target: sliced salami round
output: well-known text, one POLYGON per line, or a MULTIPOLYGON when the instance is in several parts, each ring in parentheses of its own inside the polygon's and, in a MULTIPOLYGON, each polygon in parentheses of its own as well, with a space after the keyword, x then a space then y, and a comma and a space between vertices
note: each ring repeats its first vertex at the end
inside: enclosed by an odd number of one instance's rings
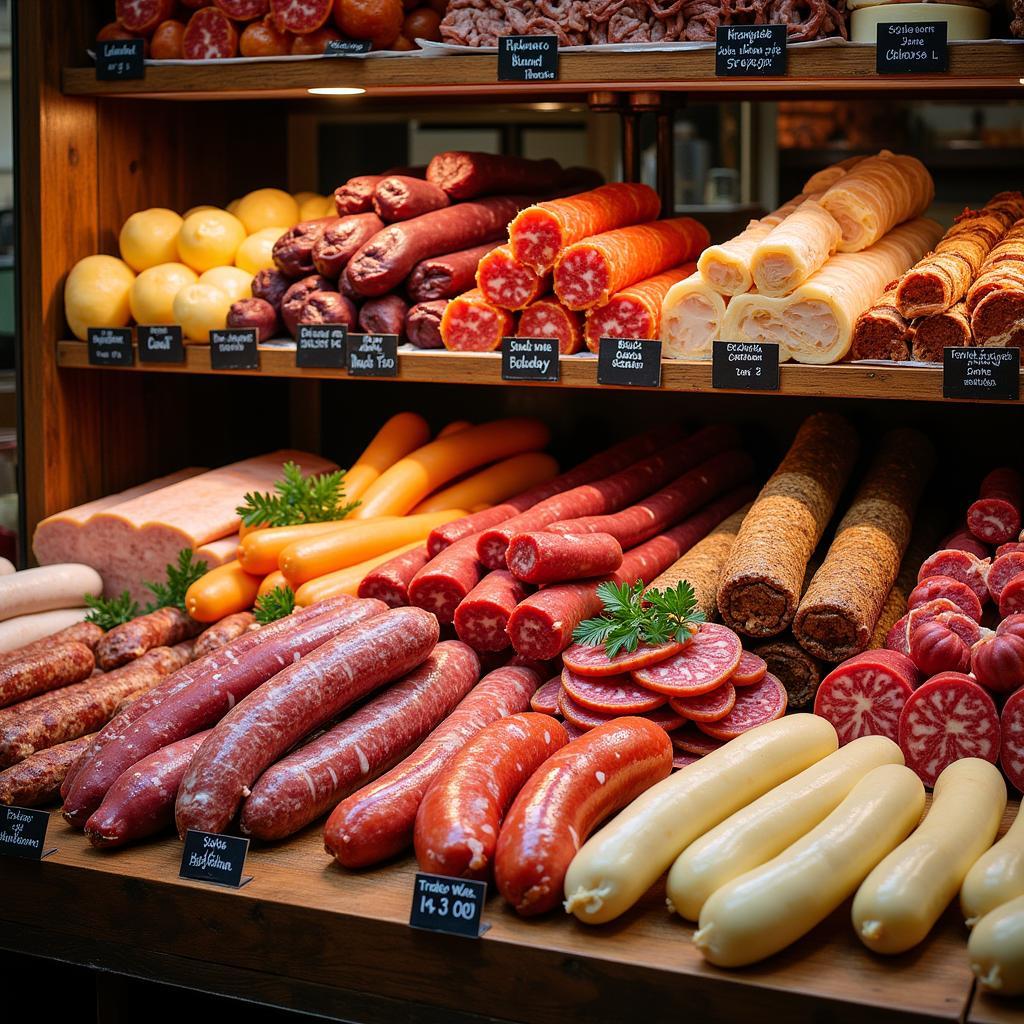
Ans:
POLYGON ((999 602, 999 613, 1002 618, 1012 617, 1019 613, 1024 613, 1024 575, 1015 577, 1004 586, 999 602))
POLYGON ((1018 541, 1012 541, 999 545, 996 550, 996 558, 1000 557, 1006 554, 1018 552, 1024 552, 1024 542, 1018 541))
POLYGON ((936 621, 944 625, 957 635, 970 647, 983 637, 983 630, 981 626, 976 620, 961 612, 945 611, 936 616, 936 621))
POLYGON ((910 695, 900 715, 898 742, 908 765, 914 770, 926 785, 933 786, 940 773, 950 764, 965 757, 978 757, 997 764, 1000 748, 1000 723, 994 702, 987 692, 969 676, 953 672, 946 672, 933 677, 910 695))
POLYGON ((768 667, 764 659, 751 652, 743 651, 738 666, 729 680, 732 685, 740 687, 754 685, 763 679, 768 667))
POLYGON ((980 486, 980 496, 970 507, 967 514, 967 526, 977 537, 989 543, 996 544, 1008 541, 1020 532, 1022 496, 1024 481, 1019 471, 1012 467, 998 467, 986 475, 980 486))
POLYGON ((979 621, 982 616, 982 604, 973 589, 966 584, 951 577, 938 575, 925 579, 914 588, 908 597, 907 606, 909 610, 915 610, 935 600, 945 599, 952 602, 964 613, 979 621))
POLYGON ((717 739, 726 740, 732 739, 756 727, 781 718, 785 713, 788 702, 788 695, 782 683, 772 673, 767 673, 761 683, 737 691, 734 707, 723 719, 715 722, 694 722, 700 730, 717 739))
POLYGON ((300 36, 314 32, 324 25, 331 13, 333 0, 270 0, 271 13, 280 31, 288 31, 300 36))
POLYGON ((815 696, 814 713, 830 722, 835 727, 841 746, 863 736, 882 735, 894 741, 898 738, 899 720, 902 709, 920 678, 915 665, 909 658, 895 651, 882 649, 864 652, 854 656, 835 668, 822 681, 815 696))
POLYGON ((674 642, 662 645, 640 644, 634 652, 620 651, 613 659, 609 659, 603 646, 572 645, 562 652, 563 665, 580 675, 592 677, 612 676, 632 671, 661 662, 682 650, 686 644, 674 642))
POLYGON ((687 766, 695 762, 700 759, 700 755, 693 755, 678 751, 675 751, 673 755, 673 770, 677 770, 687 766))
POLYGON ((1000 757, 1001 767, 1012 785, 1024 794, 1024 688, 1009 696, 1004 706, 1000 721, 1002 743, 1000 757))
POLYGON ((633 671, 633 678, 643 686, 671 697, 692 697, 712 691, 731 677, 739 664, 742 653, 742 646, 737 634, 724 625, 704 622, 697 633, 680 652, 656 664, 633 671))
POLYGON ((115 11, 117 20, 126 31, 141 36, 147 36, 153 32, 161 22, 170 18, 173 12, 174 0, 116 0, 115 11))
POLYGON ((674 749, 679 751, 697 756, 703 756, 716 750, 723 746, 726 741, 716 739, 700 731, 692 721, 670 734, 674 749))
POLYGON ((902 617, 890 628, 885 641, 885 648, 909 656, 910 646, 910 636, 913 630, 923 623, 934 619, 943 612, 956 612, 961 610, 957 605, 945 598, 940 598, 921 605, 902 617))
POLYGON ((944 539, 941 544, 942 549, 955 549, 967 551, 980 558, 987 558, 991 554, 988 546, 972 535, 964 528, 944 539))
POLYGON ((669 702, 671 707, 688 720, 710 722, 718 721, 724 718, 732 711, 737 699, 737 692, 733 684, 727 681, 713 691, 693 697, 685 698, 672 698, 669 702))
POLYGON ((568 734, 570 741, 577 739, 584 735, 589 730, 582 729, 570 722, 566 720, 562 722, 562 724, 568 734))
POLYGON ((991 563, 989 559, 980 559, 968 552, 961 550, 945 549, 934 553, 923 562, 918 574, 918 582, 933 576, 947 576, 964 583, 972 589, 982 604, 988 599, 989 594, 985 578, 991 563))
POLYGON ((545 683, 536 691, 530 701, 531 709, 536 712, 555 716, 558 712, 558 702, 562 687, 561 676, 556 676, 545 683))
POLYGON ((986 580, 989 591, 994 601, 998 602, 1005 587, 1011 580, 1024 573, 1024 552, 1009 552, 996 558, 989 569, 986 580))
POLYGON ((222 11, 214 7, 204 7, 194 13, 190 18, 185 30, 182 41, 182 53, 184 58, 190 60, 213 60, 230 58, 236 56, 238 47, 238 36, 233 23, 222 11))
POLYGON ((668 698, 638 685, 630 675, 611 676, 598 679, 584 677, 565 667, 561 676, 561 684, 572 699, 577 703, 600 713, 616 715, 634 715, 654 710, 664 705, 668 698))
MULTIPOLYGON (((565 720, 584 730, 595 728, 623 715, 616 714, 605 714, 583 706, 572 699, 563 689, 559 702, 559 709, 565 720)), ((685 721, 683 717, 666 705, 655 710, 631 717, 640 717, 648 720, 669 732, 682 726, 685 721)))

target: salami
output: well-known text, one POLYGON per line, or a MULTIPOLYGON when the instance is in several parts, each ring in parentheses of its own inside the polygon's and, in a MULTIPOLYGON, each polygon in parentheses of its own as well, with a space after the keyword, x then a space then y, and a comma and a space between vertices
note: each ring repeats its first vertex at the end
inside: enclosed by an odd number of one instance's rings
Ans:
POLYGON ((564 667, 560 679, 560 683, 566 694, 579 706, 607 715, 623 715, 642 714, 662 707, 667 701, 666 697, 638 685, 629 674, 600 677, 587 677, 564 667))
POLYGON ((547 277, 536 273, 532 268, 519 262, 513 255, 509 246, 503 245, 493 249, 480 259, 476 274, 476 285, 487 301, 500 308, 508 310, 521 310, 544 294, 549 289, 549 281, 547 277))
POLYGON ((388 223, 402 221, 446 207, 451 203, 442 189, 428 181, 419 178, 397 175, 383 177, 376 185, 372 199, 374 211, 381 220, 388 223))
POLYGON ((727 681, 715 689, 695 696, 681 698, 675 697, 670 700, 671 707, 687 720, 698 722, 713 722, 722 720, 733 710, 737 699, 737 690, 731 682, 727 681))
POLYGON ((533 711, 553 716, 558 714, 558 702, 562 687, 561 676, 556 676, 545 683, 535 692, 530 701, 530 706, 533 711))
POLYGON ((325 226, 313 243, 310 253, 312 264, 316 272, 326 278, 337 279, 355 253, 386 225, 374 212, 343 216, 325 226))
POLYGON ((787 692, 789 709, 799 710, 811 705, 825 672, 823 663, 808 653, 786 633, 768 643, 759 645, 755 650, 756 655, 764 660, 768 670, 781 681, 787 692))
POLYGON ((1022 492, 1024 492, 1024 479, 1017 470, 1009 467, 1001 467, 990 472, 982 481, 979 498, 970 506, 967 515, 967 524, 972 534, 986 543, 996 545, 1016 539, 1021 529, 1022 492))
POLYGON ((477 555, 477 535, 471 535, 444 549, 415 574, 409 586, 409 602, 434 614, 442 624, 452 623, 457 608, 479 582, 483 574, 477 555))
POLYGON ((908 764, 927 786, 933 786, 940 773, 951 763, 965 757, 978 757, 995 764, 998 760, 1000 748, 1000 732, 999 717, 992 699, 985 690, 968 676, 953 672, 946 672, 934 677, 913 692, 902 709, 899 722, 899 744, 908 764))
POLYGON ((441 320, 440 331, 444 347, 453 351, 494 351, 500 348, 502 339, 514 333, 514 319, 508 311, 492 304, 479 289, 474 289, 449 301, 441 320))
POLYGON ((510 647, 510 642, 506 630, 508 619, 516 606, 526 595, 526 588, 512 573, 505 570, 494 570, 484 577, 457 607, 454 613, 454 625, 460 639, 476 651, 499 651, 510 647))
POLYGON ((555 265, 553 282, 555 292, 561 302, 570 309, 587 309, 607 303, 613 295, 638 282, 695 259, 709 242, 708 230, 692 218, 680 217, 610 231, 575 243, 563 250, 555 265))
POLYGON ((563 667, 585 678, 603 680, 621 675, 627 675, 635 670, 663 661, 680 651, 685 645, 681 642, 673 640, 659 645, 641 643, 632 651, 620 650, 613 658, 609 658, 604 647, 579 644, 574 644, 563 652, 563 667))
POLYGON ((694 722, 688 722, 681 728, 673 732, 671 739, 674 748, 697 758, 704 756, 723 746, 726 741, 716 739, 701 731, 694 722))
POLYGON ((433 349, 445 347, 441 334, 441 323, 448 300, 438 300, 418 303, 410 308, 406 316, 404 331, 407 340, 416 347, 422 349, 433 349))
MULTIPOLYGON (((1024 793, 1024 687, 1009 697, 1003 707, 1000 721, 1002 742, 1000 756, 1000 764, 1011 784, 1019 791, 1024 793)), ((3 791, 0 789, 0 802, 3 802, 3 791)))
MULTIPOLYGON (((116 19, 128 34, 138 36, 149 36, 162 21, 172 17, 174 4, 173 0, 116 0, 115 7, 116 19)), ((217 0, 217 7, 223 7, 221 0, 217 0)), ((265 10, 265 0, 256 0, 263 3, 265 10)))
POLYGON ((762 680, 768 668, 766 661, 756 654, 743 650, 739 663, 729 680, 734 686, 743 686, 754 685, 762 680))
POLYGON ((938 575, 926 578, 911 591, 907 599, 907 609, 912 611, 935 600, 944 599, 950 601, 978 623, 982 616, 982 606, 975 592, 965 584, 950 577, 938 575))
POLYGON ((695 697, 712 691, 722 686, 732 675, 739 665, 742 649, 738 636, 729 628, 713 623, 704 623, 679 653, 654 665, 634 671, 633 678, 642 686, 671 697, 695 697))
MULTIPOLYGON (((946 549, 964 550, 982 559, 990 557, 991 553, 989 547, 981 542, 965 528, 949 535, 942 541, 940 547, 946 549)), ((1006 545, 1001 545, 996 554, 1003 553, 1002 549, 1006 545)))
POLYGON ((192 14, 186 26, 182 40, 182 57, 188 60, 217 60, 231 58, 237 55, 238 47, 238 35, 233 23, 220 9, 211 6, 201 8, 192 14))
POLYGON ((476 273, 480 260, 496 247, 496 243, 490 242, 471 248, 422 260, 412 270, 406 283, 406 289, 411 299, 417 303, 454 297, 472 288, 476 280, 476 273))
POLYGON ((0 805, 28 807, 42 806, 57 801, 63 781, 76 762, 88 748, 95 734, 90 734, 38 751, 19 763, 0 771, 0 805))
POLYGON ((632 285, 616 293, 605 304, 590 308, 586 314, 585 337, 587 348, 597 354, 601 338, 659 339, 661 331, 662 307, 664 298, 672 286, 695 272, 697 266, 692 262, 678 266, 632 285))
POLYGON ((437 155, 428 164, 426 174, 427 181, 437 185, 453 200, 468 200, 480 197, 505 193, 541 194, 553 192, 561 186, 564 173, 557 161, 551 159, 537 160, 478 152, 448 151, 437 155))
POLYGON ((76 641, 54 645, 44 650, 38 650, 18 658, 0 663, 0 707, 4 707, 37 695, 79 682, 89 677, 94 670, 95 661, 92 649, 76 641))
POLYGON ((998 604, 1001 598, 1003 590, 1010 581, 1024 572, 1024 552, 1009 552, 997 557, 989 569, 986 578, 986 584, 993 600, 998 604))
POLYGON ((352 178, 334 191, 335 208, 339 217, 345 217, 372 212, 373 206, 373 197, 378 183, 383 179, 383 175, 365 175, 352 178))
POLYGON ((557 535, 543 532, 534 532, 513 535, 506 556, 509 567, 517 579, 536 585, 604 575, 615 571, 621 566, 623 557, 622 548, 615 537, 605 532, 557 535))
POLYGON ((787 692, 780 681, 768 672, 761 682, 737 691, 735 704, 726 716, 716 721, 699 721, 695 723, 700 730, 717 739, 724 740, 733 739, 752 729, 782 717, 787 709, 787 692))
POLYGON ((941 550, 926 558, 918 571, 918 582, 937 576, 949 577, 965 584, 972 589, 982 605, 989 599, 989 594, 986 579, 990 565, 990 559, 979 559, 964 550, 941 550))
POLYGON ((546 339, 553 338, 558 340, 560 355, 576 354, 583 346, 583 327, 580 313, 568 309, 559 302, 551 299, 541 299, 527 306, 520 316, 517 331, 517 337, 546 339))
POLYGON ((997 558, 1009 553, 1018 552, 1024 552, 1024 543, 1017 541, 1011 541, 998 546, 995 553, 997 558))
POLYGON ((296 35, 306 35, 320 29, 331 14, 332 0, 270 0, 271 14, 280 32, 290 32, 296 35))
MULTIPOLYGON (((578 703, 569 695, 563 686, 559 701, 559 710, 566 721, 585 731, 596 728, 623 716, 619 712, 601 713, 578 703)), ((667 704, 648 712, 638 713, 632 716, 644 719, 669 732, 684 724, 684 716, 667 704)))
POLYGON ((1004 619, 1017 613, 1024 612, 1024 576, 1016 576, 1005 585, 1002 591, 999 603, 999 614, 1004 619))
POLYGON ((196 660, 233 641, 251 629, 255 624, 255 617, 252 612, 245 611, 229 615, 205 629, 196 639, 192 648, 192 659, 196 660))
POLYGON ((407 317, 408 307, 404 299, 397 295, 387 295, 365 301, 360 308, 358 314, 358 323, 361 330, 369 334, 400 335, 404 329, 407 317))
POLYGON ((814 713, 830 722, 835 727, 841 746, 863 736, 880 735, 897 742, 901 711, 921 679, 916 667, 908 657, 893 651, 873 650, 857 654, 832 670, 821 682, 814 700, 814 713))
POLYGON ((654 189, 640 183, 614 183, 566 198, 539 203, 522 210, 509 226, 509 243, 517 259, 542 273, 552 268, 559 254, 571 244, 615 229, 656 219, 660 213, 660 200, 654 189))
POLYGON ((382 601, 390 607, 403 607, 409 604, 409 586, 416 573, 425 566, 430 557, 425 546, 410 549, 371 570, 362 580, 358 589, 358 596, 362 598, 374 598, 382 601))

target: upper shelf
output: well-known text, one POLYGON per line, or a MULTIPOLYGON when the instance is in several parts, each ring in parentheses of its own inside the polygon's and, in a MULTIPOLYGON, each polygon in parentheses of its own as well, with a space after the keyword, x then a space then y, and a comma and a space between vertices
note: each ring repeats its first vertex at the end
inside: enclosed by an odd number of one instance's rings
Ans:
POLYGON ((1007 41, 950 44, 950 72, 942 74, 877 76, 874 45, 798 48, 790 49, 786 78, 717 78, 713 46, 702 50, 623 53, 562 53, 559 81, 544 83, 497 83, 495 54, 455 56, 279 61, 197 66, 147 66, 144 80, 97 81, 93 67, 63 69, 63 90, 74 95, 161 97, 184 99, 235 98, 290 98, 306 96, 310 87, 360 87, 370 96, 410 98, 418 96, 476 96, 513 101, 540 97, 549 98, 604 90, 625 91, 652 90, 734 95, 842 92, 874 93, 887 91, 937 93, 974 92, 1024 98, 1024 44, 1007 41))

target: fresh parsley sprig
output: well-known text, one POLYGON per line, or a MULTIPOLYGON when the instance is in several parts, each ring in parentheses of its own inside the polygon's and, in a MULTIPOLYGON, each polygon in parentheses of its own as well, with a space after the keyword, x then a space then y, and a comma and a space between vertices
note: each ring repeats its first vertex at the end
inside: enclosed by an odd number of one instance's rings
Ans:
POLYGON ((176 564, 169 564, 165 567, 166 583, 145 582, 144 586, 154 595, 154 600, 147 605, 145 611, 149 613, 163 607, 175 607, 185 612, 185 596, 190 586, 207 572, 207 562, 194 560, 192 548, 180 550, 176 564))
POLYGON ((295 525, 331 521, 344 518, 358 506, 359 502, 344 502, 344 470, 304 477, 300 465, 288 461, 282 468, 282 479, 273 485, 275 492, 247 492, 243 504, 236 509, 246 527, 295 525))
POLYGON ((621 651, 634 652, 641 643, 660 645, 673 641, 685 642, 696 632, 705 615, 698 610, 694 589, 688 581, 682 579, 674 588, 644 591, 644 583, 638 579, 634 585, 605 582, 598 585, 597 594, 604 606, 603 615, 582 621, 573 631, 573 641, 588 646, 604 645, 607 658, 613 658, 621 651))
POLYGON ((107 599, 90 595, 85 595, 84 599, 87 606, 90 610, 84 620, 97 625, 104 631, 108 631, 131 620, 140 614, 138 603, 132 598, 130 592, 125 590, 116 598, 107 599))
POLYGON ((289 586, 279 586, 257 598, 255 606, 255 618, 257 622, 264 625, 285 617, 293 612, 295 607, 295 594, 289 586))

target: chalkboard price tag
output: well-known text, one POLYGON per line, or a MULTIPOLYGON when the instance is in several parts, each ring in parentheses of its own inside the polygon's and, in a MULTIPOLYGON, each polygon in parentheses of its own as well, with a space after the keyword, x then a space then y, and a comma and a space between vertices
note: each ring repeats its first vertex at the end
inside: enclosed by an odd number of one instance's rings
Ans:
POLYGON ((141 79, 145 78, 144 51, 145 41, 141 38, 104 40, 96 42, 96 80, 120 80, 141 79))
POLYGON ((185 363, 185 353, 181 327, 174 325, 157 325, 149 326, 139 325, 137 329, 140 362, 145 363, 185 363))
POLYGON ((662 345, 660 341, 636 339, 600 338, 597 379, 599 384, 651 387, 659 387, 661 383, 661 355, 662 345))
POLYGON ((558 38, 553 35, 510 35, 498 37, 498 80, 525 82, 553 81, 558 79, 558 38))
POLYGON ((718 389, 760 390, 769 391, 779 390, 780 385, 779 366, 779 345, 770 343, 723 342, 717 341, 713 343, 712 377, 712 387, 718 389))
POLYGON ((15 806, 0 807, 0 855, 27 860, 40 860, 56 850, 45 848, 45 839, 50 813, 44 810, 23 808, 15 806))
POLYGON ((88 328, 87 334, 88 358, 90 365, 99 366, 133 366, 132 332, 130 328, 88 328))
POLYGON ((767 25, 718 26, 716 33, 716 48, 715 57, 716 75, 720 77, 781 77, 787 73, 787 26, 783 24, 769 24, 767 25))
POLYGON ((209 331, 211 368, 215 370, 259 370, 259 355, 257 345, 257 330, 253 328, 237 328, 235 329, 215 330, 209 331))
POLYGON ((397 335, 360 334, 347 336, 347 362, 349 374, 353 376, 374 377, 398 377, 398 359, 397 348, 399 339, 397 335))
POLYGON ((178 877, 194 881, 210 882, 231 887, 239 888, 251 880, 252 876, 242 876, 249 844, 249 839, 193 830, 188 830, 186 834, 178 877))
POLYGON ((943 396, 947 398, 1018 401, 1020 397, 1020 350, 1012 347, 955 347, 944 349, 943 384, 943 396))
POLYGON ((349 40, 333 39, 326 42, 324 54, 329 57, 350 57, 356 55, 363 55, 370 52, 372 45, 371 40, 349 40))
POLYGON ((344 324, 330 325, 307 325, 298 325, 296 360, 296 366, 306 368, 334 368, 343 369, 346 365, 347 353, 346 342, 348 334, 347 328, 344 324))
POLYGON ((501 375, 503 380, 518 380, 558 382, 560 373, 558 340, 549 338, 538 339, 505 337, 502 344, 502 366, 501 375))
POLYGON ((946 72, 949 68, 949 60, 946 22, 904 22, 898 23, 885 23, 877 25, 876 42, 876 73, 881 74, 914 74, 922 72, 946 72))
POLYGON ((469 880, 425 873, 415 873, 413 898, 409 922, 410 927, 466 937, 478 938, 485 929, 480 925, 487 887, 485 882, 469 880))

